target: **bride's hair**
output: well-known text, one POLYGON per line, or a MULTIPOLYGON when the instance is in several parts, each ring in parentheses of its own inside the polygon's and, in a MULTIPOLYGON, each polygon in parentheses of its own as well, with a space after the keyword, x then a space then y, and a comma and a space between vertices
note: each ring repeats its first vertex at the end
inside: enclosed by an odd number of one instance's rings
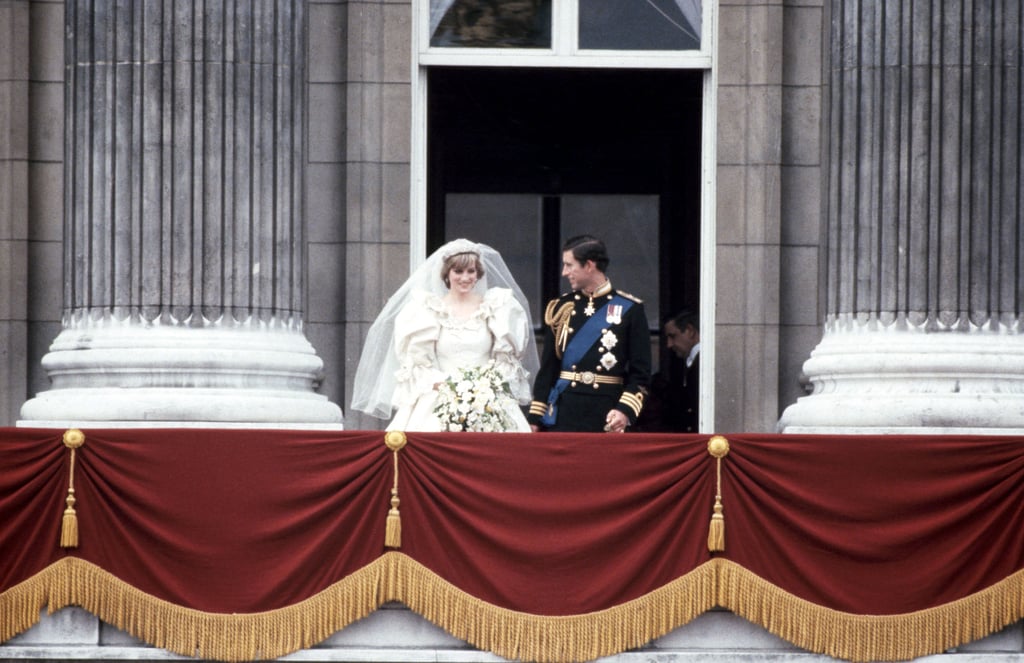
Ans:
POLYGON ((446 257, 443 263, 441 273, 441 277, 446 287, 450 288, 449 275, 453 269, 463 270, 475 265, 477 273, 477 278, 480 279, 485 275, 485 270, 478 254, 470 252, 463 252, 450 255, 446 257))

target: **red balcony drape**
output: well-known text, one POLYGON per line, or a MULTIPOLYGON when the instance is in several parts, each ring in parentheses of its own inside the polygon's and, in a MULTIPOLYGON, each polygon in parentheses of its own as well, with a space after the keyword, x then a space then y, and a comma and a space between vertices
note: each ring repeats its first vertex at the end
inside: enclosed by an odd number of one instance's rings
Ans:
POLYGON ((32 626, 41 608, 77 604, 158 647, 225 660, 278 656, 316 643, 389 600, 400 600, 453 634, 506 657, 551 661, 586 660, 642 645, 719 604, 808 649, 854 660, 898 660, 940 651, 1024 619, 1024 439, 1001 437, 726 435, 730 452, 720 461, 725 550, 709 552, 708 532, 716 491, 718 461, 708 453, 708 435, 416 434, 396 453, 384 445, 384 433, 197 429, 88 429, 73 462, 59 430, 0 429, 0 641, 32 626), (399 548, 384 546, 396 466, 401 535, 399 548), (62 520, 73 481, 78 547, 60 547, 62 520))

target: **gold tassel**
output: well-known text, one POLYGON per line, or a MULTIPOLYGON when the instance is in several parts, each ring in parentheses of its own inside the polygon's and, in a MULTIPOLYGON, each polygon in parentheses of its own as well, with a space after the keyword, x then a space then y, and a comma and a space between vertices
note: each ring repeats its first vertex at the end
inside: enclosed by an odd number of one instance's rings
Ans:
POLYGON ((66 499, 66 508, 63 514, 60 541, 60 548, 74 548, 78 546, 79 536, 77 516, 74 506, 76 502, 75 493, 73 485, 74 477, 74 467, 76 455, 76 450, 85 443, 85 435, 79 429, 68 429, 63 435, 63 443, 70 451, 69 487, 66 499))
POLYGON ((391 506, 386 521, 385 546, 391 548, 401 548, 401 520, 399 510, 399 499, 395 490, 392 490, 391 506))
POLYGON ((709 527, 708 542, 708 549, 712 552, 723 552, 725 548, 725 525, 722 502, 721 461, 729 452, 729 442, 724 436, 716 435, 710 438, 708 442, 708 451, 716 460, 716 497, 709 527))
POLYGON ((722 504, 719 496, 716 496, 716 501, 714 507, 714 512, 711 519, 708 537, 708 549, 712 552, 721 552, 725 550, 724 518, 722 504))
POLYGON ((401 522, 399 508, 400 501, 398 495, 398 478, 399 474, 398 457, 399 450, 404 447, 407 442, 406 435, 401 431, 388 431, 385 435, 385 445, 393 452, 394 476, 390 502, 391 506, 386 519, 385 546, 389 548, 401 548, 401 522))
POLYGON ((73 488, 69 488, 69 494, 66 499, 67 507, 63 513, 60 543, 60 547, 65 548, 73 548, 78 546, 78 527, 77 516, 74 508, 75 498, 73 494, 73 488))

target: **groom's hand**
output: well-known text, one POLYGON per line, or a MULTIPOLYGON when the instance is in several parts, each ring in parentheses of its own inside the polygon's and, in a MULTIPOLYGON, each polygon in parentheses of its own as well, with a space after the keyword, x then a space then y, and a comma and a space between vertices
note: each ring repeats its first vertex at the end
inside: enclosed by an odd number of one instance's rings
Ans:
POLYGON ((612 409, 607 413, 606 420, 605 431, 610 432, 623 433, 628 423, 628 418, 622 411, 612 409))

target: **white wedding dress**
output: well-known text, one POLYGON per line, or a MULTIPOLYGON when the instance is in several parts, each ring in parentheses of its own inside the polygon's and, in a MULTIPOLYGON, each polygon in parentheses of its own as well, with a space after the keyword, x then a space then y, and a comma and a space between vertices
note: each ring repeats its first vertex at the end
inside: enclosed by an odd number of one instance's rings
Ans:
MULTIPOLYGON (((520 360, 532 331, 529 327, 529 318, 510 290, 503 288, 488 289, 479 308, 467 320, 455 317, 442 298, 427 292, 416 292, 395 319, 394 347, 399 359, 394 400, 398 409, 387 430, 433 432, 442 431, 441 423, 433 411, 438 397, 434 386, 460 369, 482 366, 493 360, 496 368, 510 385, 514 397, 519 403, 528 404, 531 398, 529 377, 520 360)), ((530 427, 517 403, 509 398, 506 409, 513 424, 509 432, 530 432, 530 427)))

